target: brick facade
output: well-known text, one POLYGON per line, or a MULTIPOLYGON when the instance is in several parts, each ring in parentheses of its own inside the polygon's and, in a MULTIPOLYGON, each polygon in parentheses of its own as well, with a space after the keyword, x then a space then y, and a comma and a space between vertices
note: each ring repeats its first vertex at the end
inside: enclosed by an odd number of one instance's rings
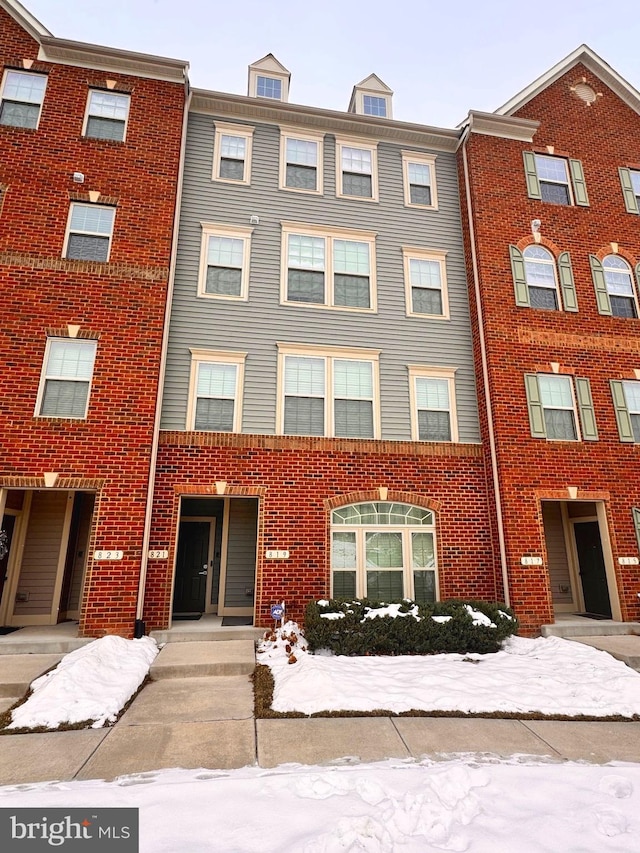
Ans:
MULTIPOLYGON (((0 125, 0 184, 4 188, 0 221, 0 285, 3 295, 0 361, 0 429, 1 440, 0 487, 44 489, 43 472, 58 472, 57 489, 86 489, 97 494, 88 553, 99 547, 122 549, 125 558, 109 563, 88 560, 80 616, 80 634, 90 636, 114 633, 131 636, 134 623, 168 281, 180 157, 185 90, 180 82, 38 60, 39 44, 0 7, 0 53, 3 66, 47 74, 47 85, 38 129, 0 125), (47 337, 69 336, 68 324, 79 327, 78 339, 96 339, 97 350, 87 418, 34 417, 47 337), (116 206, 115 223, 109 261, 104 263, 62 259, 70 202, 91 203, 89 192, 99 193, 98 203, 116 206), (116 91, 130 93, 131 105, 125 142, 87 138, 82 132, 89 87, 108 88, 114 80, 116 91), (85 174, 83 185, 72 181, 75 171, 85 174)), ((97 49, 96 66, 109 61, 97 49)))
MULTIPOLYGON (((600 523, 601 536, 610 540, 610 572, 615 573, 618 594, 608 576, 614 617, 630 620, 640 619, 640 574, 637 566, 619 565, 618 557, 638 554, 631 507, 640 505, 640 445, 620 442, 609 383, 613 379, 635 379, 640 363, 638 343, 639 320, 599 315, 589 263, 589 253, 601 258, 613 251, 611 243, 617 243, 619 252, 634 268, 640 259, 640 219, 626 211, 617 168, 638 166, 637 141, 640 130, 640 116, 585 66, 578 64, 515 111, 514 117, 540 123, 530 142, 471 132, 466 145, 479 289, 487 356, 487 373, 501 494, 511 598, 526 631, 533 632, 554 619, 542 514, 542 500, 601 502, 607 524, 600 523), (554 373, 589 378, 598 432, 598 441, 550 441, 531 437, 524 380, 524 373, 554 373), (540 219, 541 242, 556 258, 560 252, 570 252, 578 304, 578 312, 545 310, 516 306, 508 244, 523 248, 534 243, 531 222, 540 219), (522 150, 582 160, 590 206, 565 206, 528 198, 522 150), (572 90, 579 81, 587 84, 599 95, 590 107, 572 90), (521 566, 522 555, 541 555, 543 566, 521 566)), ((472 275, 470 284, 478 376, 483 376, 479 323, 472 275)), ((468 210, 464 209, 468 266, 473 270, 468 210)), ((460 155, 461 192, 465 199, 464 160, 460 155)), ((488 419, 483 416, 483 436, 488 445, 488 419)), ((484 385, 480 383, 481 411, 485 410, 484 385)))

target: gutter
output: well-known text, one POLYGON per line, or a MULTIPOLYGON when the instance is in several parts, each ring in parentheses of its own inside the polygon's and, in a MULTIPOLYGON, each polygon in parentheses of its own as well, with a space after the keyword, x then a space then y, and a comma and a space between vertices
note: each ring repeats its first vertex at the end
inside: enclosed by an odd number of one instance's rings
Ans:
POLYGON ((501 568, 505 600, 505 605, 510 606, 510 599, 502 505, 493 419, 484 330, 484 324, 480 292, 478 265, 475 244, 475 232, 472 205, 466 145, 472 126, 468 124, 464 129, 460 138, 459 146, 462 150, 464 169, 465 191, 468 219, 475 297, 482 368, 482 377, 487 417, 492 477, 494 489, 501 568))
POLYGON ((188 116, 192 96, 187 77, 185 83, 185 98, 180 155, 177 183, 172 243, 166 300, 157 397, 150 460, 148 487, 143 536, 140 573, 137 598, 136 615, 134 627, 134 638, 140 638, 147 632, 143 618, 149 548, 154 497, 161 416, 172 304, 176 264, 183 181, 184 177, 188 116))

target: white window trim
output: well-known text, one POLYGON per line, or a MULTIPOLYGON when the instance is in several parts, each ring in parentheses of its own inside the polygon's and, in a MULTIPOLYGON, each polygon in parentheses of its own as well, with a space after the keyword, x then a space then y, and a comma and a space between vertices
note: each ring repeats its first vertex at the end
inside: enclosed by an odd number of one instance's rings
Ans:
POLYGON ((456 398, 455 379, 456 368, 442 367, 438 368, 419 365, 408 365, 410 392, 411 426, 412 441, 435 441, 431 439, 419 439, 419 427, 417 397, 417 385, 416 380, 420 378, 434 378, 446 380, 448 385, 449 403, 449 410, 451 437, 450 442, 438 442, 442 443, 459 443, 459 437, 456 398))
POLYGON ((215 126, 212 180, 234 185, 250 185, 251 181, 252 145, 254 130, 252 126, 220 122, 216 121, 215 126), (220 177, 221 147, 222 136, 226 135, 240 137, 244 138, 246 142, 245 149, 244 169, 243 180, 238 180, 220 177))
POLYGON ((406 316, 419 317, 440 320, 450 320, 447 278, 446 271, 446 251, 426 249, 418 247, 402 246, 404 270, 405 288, 406 316), (442 314, 425 314, 413 311, 412 288, 410 270, 410 263, 411 259, 436 261, 440 266, 442 314))
POLYGON ((102 137, 87 137, 87 128, 90 115, 90 111, 91 97, 94 92, 104 92, 110 94, 122 96, 126 96, 129 101, 126 118, 123 122, 123 135, 121 140, 105 140, 107 141, 124 143, 126 140, 130 113, 131 99, 130 93, 113 90, 94 88, 90 88, 88 91, 82 130, 83 137, 105 141, 102 137))
MULTIPOLYGON (((529 300, 531 300, 531 289, 535 288, 554 291, 556 295, 556 308, 551 310, 564 311, 563 301, 560 286, 558 268, 558 260, 554 253, 544 246, 540 246, 536 242, 525 247, 522 251, 522 256, 524 267, 524 271, 525 281, 529 295, 529 300), (526 251, 531 248, 539 248, 545 249, 549 256, 549 260, 535 259, 531 259, 531 263, 540 263, 551 267, 553 271, 555 289, 547 286, 533 283, 528 280, 526 267, 527 261, 526 251)), ((545 311, 551 309, 541 309, 545 311)), ((541 310, 536 308, 533 310, 541 310)))
MULTIPOLYGON (((13 68, 5 68, 0 89, 0 107, 5 99, 4 94, 5 87, 8 74, 12 72, 27 75, 34 75, 45 78, 45 84, 38 114, 37 126, 31 130, 38 130, 42 114, 48 85, 48 75, 42 73, 29 71, 25 69, 13 68)), ((32 128, 20 128, 28 130, 32 128)), ((11 127, 16 125, 7 125, 11 127)))
POLYGON ((377 142, 371 142, 365 139, 357 137, 336 137, 336 165, 335 169, 336 177, 336 197, 365 202, 378 202, 378 187, 377 142), (371 151, 371 169, 372 197, 348 195, 343 192, 343 179, 342 156, 343 148, 354 148, 371 151))
POLYGON ((315 133, 307 131, 299 131, 294 128, 280 126, 280 133, 279 188, 290 192, 317 195, 323 195, 324 133, 315 133), (286 168, 287 164, 286 153, 287 139, 296 139, 317 143, 316 190, 286 186, 286 168))
POLYGON ((74 234, 82 234, 86 236, 100 237, 104 237, 108 236, 108 245, 107 256, 104 261, 85 261, 91 263, 107 263, 110 259, 110 255, 115 227, 116 211, 114 207, 107 205, 94 205, 90 202, 71 202, 69 208, 62 253, 62 258, 73 261, 81 259, 67 258, 67 251, 70 234, 72 233, 70 229, 73 210, 74 206, 81 206, 88 207, 93 206, 108 209, 113 209, 114 213, 111 231, 109 235, 93 232, 73 231, 74 234))
POLYGON ((380 350, 290 343, 276 341, 278 351, 276 431, 277 435, 284 435, 285 371, 285 357, 293 356, 323 358, 325 362, 325 404, 324 408, 325 424, 324 437, 334 437, 333 402, 333 377, 332 362, 336 359, 347 359, 372 362, 373 400, 373 436, 369 438, 339 436, 339 439, 364 441, 381 439, 379 360, 380 350))
POLYGON ((265 69, 253 66, 249 66, 249 73, 248 96, 263 101, 274 103, 284 103, 288 102, 290 76, 288 73, 265 69), (281 81, 281 99, 265 97, 257 94, 258 77, 263 77, 281 81))
POLYGON ((438 210, 438 201, 436 179, 436 171, 435 167, 436 155, 420 152, 401 150, 402 162, 403 179, 404 197, 404 203, 405 207, 409 207, 427 210, 438 210), (411 201, 409 174, 409 163, 429 166, 431 181, 431 205, 418 204, 411 201))
MULTIPOLYGON (((576 439, 556 438, 547 436, 547 441, 575 444, 583 441, 581 429, 580 416, 579 412, 575 386, 575 378, 574 374, 537 372, 537 376, 553 376, 568 379, 572 398, 572 404, 573 418, 576 431, 576 439)), ((540 404, 542 408, 545 419, 545 429, 546 427, 546 410, 569 411, 569 408, 560 408, 553 406, 545 406, 542 402, 542 395, 540 392, 540 404)))
POLYGON ((282 232, 281 249, 281 283, 280 304, 304 308, 369 313, 377 313, 376 258, 376 242, 377 232, 351 229, 336 229, 323 226, 287 221, 281 221, 282 232), (325 239, 325 288, 326 302, 322 304, 291 301, 287 300, 288 270, 288 237, 293 234, 317 237, 325 239), (367 243, 369 247, 370 308, 333 305, 334 280, 333 273, 333 244, 334 240, 342 240, 367 243))
POLYGON ((366 116, 373 119, 393 119, 392 108, 392 96, 384 92, 378 90, 355 87, 355 113, 366 116), (383 100, 386 107, 386 116, 380 116, 365 112, 364 101, 364 96, 369 96, 383 100))
POLYGON ((542 183, 567 186, 568 190, 568 195, 569 201, 567 206, 576 206, 576 202, 574 197, 573 182, 568 158, 553 154, 534 152, 534 156, 536 159, 536 170, 540 187, 540 192, 542 196, 542 183), (555 160, 563 162, 565 171, 566 181, 562 181, 545 178, 541 178, 538 170, 537 157, 555 160))
POLYGON ((89 339, 84 339, 80 340, 67 337, 51 336, 47 338, 42 364, 40 380, 34 413, 34 417, 47 419, 86 420, 91 396, 93 377, 95 369, 95 359, 97 355, 97 341, 89 339), (94 355, 94 361, 91 376, 88 380, 84 379, 80 379, 66 378, 58 376, 49 376, 47 369, 50 351, 53 342, 59 341, 68 342, 79 342, 88 345, 93 343, 94 355), (48 415, 39 413, 43 402, 46 383, 48 379, 64 381, 76 381, 88 384, 87 396, 85 410, 83 416, 63 415, 48 415))
POLYGON ((254 229, 250 227, 228 225, 217 223, 201 222, 202 232, 200 260, 197 295, 203 298, 232 301, 248 301, 251 237, 254 229), (241 274, 241 291, 240 295, 206 293, 206 284, 208 245, 209 237, 217 236, 243 240, 243 258, 241 274))
POLYGON ((191 361, 186 422, 186 430, 191 431, 195 430, 195 423, 197 399, 197 388, 198 370, 200 365, 206 363, 231 364, 237 366, 236 377, 236 385, 234 399, 234 415, 232 433, 239 433, 242 429, 242 418, 244 379, 244 371, 247 352, 231 351, 215 351, 190 347, 191 361))

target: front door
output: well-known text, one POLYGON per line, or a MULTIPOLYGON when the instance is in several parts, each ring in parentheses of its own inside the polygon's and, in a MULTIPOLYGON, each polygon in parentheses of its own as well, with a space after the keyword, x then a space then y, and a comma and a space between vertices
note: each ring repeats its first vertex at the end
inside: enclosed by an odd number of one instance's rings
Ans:
POLYGON ((610 618, 612 614, 599 526, 597 521, 574 522, 575 540, 584 598, 585 612, 610 618))
POLYGON ((7 513, 3 518, 1 528, 5 535, 0 542, 0 602, 2 599, 3 590, 5 582, 8 580, 8 564, 11 545, 16 518, 16 516, 7 513))
POLYGON ((207 577, 210 570, 210 552, 212 525, 211 520, 181 520, 179 528, 173 608, 174 613, 201 613, 205 611, 207 577))

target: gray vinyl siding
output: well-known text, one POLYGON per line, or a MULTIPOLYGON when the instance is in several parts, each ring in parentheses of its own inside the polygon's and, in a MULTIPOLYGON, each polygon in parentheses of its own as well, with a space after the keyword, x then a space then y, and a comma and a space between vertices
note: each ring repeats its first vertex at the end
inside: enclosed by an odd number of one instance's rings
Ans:
POLYGON ((557 502, 543 502, 542 507, 545 539, 547 552, 552 598, 554 604, 571 604, 573 600, 571 592, 571 582, 566 547, 561 509, 561 504, 557 502))
POLYGON ((229 528, 227 552, 227 562, 224 607, 251 607, 253 603, 253 596, 247 594, 247 590, 254 591, 255 579, 257 529, 257 514, 258 504, 255 499, 232 498, 229 504, 229 528))
POLYGON ((379 202, 335 198, 335 136, 327 132, 324 138, 324 193, 322 197, 278 189, 280 131, 277 125, 254 124, 251 187, 211 181, 215 119, 209 115, 191 113, 189 123, 176 275, 162 419, 162 429, 185 430, 191 348, 246 351, 242 432, 274 434, 276 426, 277 342, 379 349, 382 439, 408 440, 411 436, 407 364, 457 368, 455 379, 460 442, 479 442, 479 432, 455 157, 452 153, 437 152, 436 168, 439 211, 404 207, 401 150, 428 150, 385 142, 378 145, 379 202), (280 305, 281 220, 377 232, 377 313, 280 305), (203 221, 249 227, 251 215, 261 218, 253 230, 248 302, 234 302, 196 297, 203 221), (433 320, 406 316, 402 245, 446 252, 450 320, 433 320))

